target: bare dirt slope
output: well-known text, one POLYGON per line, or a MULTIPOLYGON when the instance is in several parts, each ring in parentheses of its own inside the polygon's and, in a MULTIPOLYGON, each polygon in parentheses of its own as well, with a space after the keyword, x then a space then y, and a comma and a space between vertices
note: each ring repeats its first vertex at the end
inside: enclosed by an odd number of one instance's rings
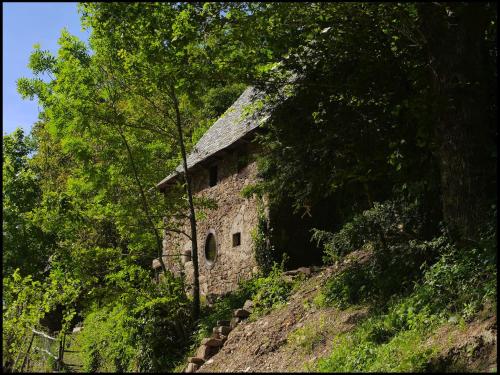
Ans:
MULTIPOLYGON (((252 322, 252 318, 242 322, 230 333, 226 342, 220 351, 195 372, 300 372, 311 370, 309 366, 319 358, 328 356, 332 347, 332 342, 337 335, 354 329, 357 323, 368 315, 368 307, 360 307, 343 310, 332 308, 317 308, 312 302, 322 285, 333 272, 338 272, 344 265, 329 267, 305 280, 290 298, 287 304, 252 322)), ((496 316, 490 315, 461 328, 457 325, 445 325, 429 339, 429 344, 439 344, 441 354, 438 361, 432 368, 448 370, 483 371, 496 371, 496 316)), ((364 262, 369 255, 358 251, 347 262, 354 260, 364 262)))

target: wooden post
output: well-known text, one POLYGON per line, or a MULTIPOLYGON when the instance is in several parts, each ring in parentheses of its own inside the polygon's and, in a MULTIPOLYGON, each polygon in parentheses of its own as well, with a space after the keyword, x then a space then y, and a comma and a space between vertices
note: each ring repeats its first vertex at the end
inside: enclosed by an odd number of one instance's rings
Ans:
POLYGON ((66 335, 66 331, 65 333, 64 331, 60 348, 59 363, 59 371, 62 367, 63 362, 65 347, 66 335))

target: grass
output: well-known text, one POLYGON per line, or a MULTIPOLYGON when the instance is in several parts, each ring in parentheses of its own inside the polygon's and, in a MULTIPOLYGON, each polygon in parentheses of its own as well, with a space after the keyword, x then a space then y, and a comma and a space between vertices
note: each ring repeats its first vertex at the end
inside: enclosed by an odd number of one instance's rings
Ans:
POLYGON ((333 349, 329 357, 319 360, 314 366, 313 370, 323 372, 355 372, 359 371, 376 372, 393 372, 424 371, 436 353, 437 348, 427 344, 428 337, 439 324, 437 318, 424 312, 412 315, 407 313, 401 316, 405 322, 398 321, 395 317, 395 313, 402 304, 394 306, 388 314, 376 313, 355 328, 354 331, 342 334, 335 338, 332 345, 333 349))
POLYGON ((327 324, 325 315, 320 317, 319 322, 315 321, 310 322, 299 328, 291 332, 288 336, 287 341, 293 346, 300 347, 308 354, 312 353, 317 345, 325 342, 332 328, 331 324, 327 324))
POLYGON ((64 362, 69 371, 74 372, 83 371, 83 360, 81 356, 81 344, 79 338, 81 333, 77 332, 78 333, 71 333, 66 336, 66 341, 65 350, 68 350, 64 354, 64 362), (69 365, 75 365, 73 366, 67 366, 69 365))

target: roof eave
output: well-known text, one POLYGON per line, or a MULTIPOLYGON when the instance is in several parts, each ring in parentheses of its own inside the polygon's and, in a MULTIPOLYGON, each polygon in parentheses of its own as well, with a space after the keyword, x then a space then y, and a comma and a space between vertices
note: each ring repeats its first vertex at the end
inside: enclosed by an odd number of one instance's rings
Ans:
MULTIPOLYGON (((221 153, 227 152, 228 149, 234 148, 239 146, 240 144, 245 143, 261 128, 257 127, 252 129, 243 136, 235 141, 229 145, 206 157, 198 161, 194 164, 188 167, 188 172, 192 171, 195 168, 208 162, 209 160, 217 158, 221 153)), ((173 185, 175 183, 175 179, 179 177, 183 172, 175 171, 159 182, 156 186, 159 190, 163 192, 169 185, 173 185)))

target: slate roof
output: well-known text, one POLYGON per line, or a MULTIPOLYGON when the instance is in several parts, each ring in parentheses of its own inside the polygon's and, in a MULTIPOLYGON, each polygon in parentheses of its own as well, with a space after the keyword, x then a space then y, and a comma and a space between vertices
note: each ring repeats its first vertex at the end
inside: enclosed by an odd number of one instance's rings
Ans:
MULTIPOLYGON (((256 128, 268 118, 269 109, 265 107, 259 110, 253 110, 247 107, 263 97, 262 93, 252 87, 248 87, 224 114, 211 126, 197 143, 187 158, 188 170, 197 164, 209 158, 217 152, 226 148, 233 144, 256 128)), ((167 183, 177 176, 183 171, 182 162, 173 172, 155 186, 160 189, 164 188, 167 183)))

